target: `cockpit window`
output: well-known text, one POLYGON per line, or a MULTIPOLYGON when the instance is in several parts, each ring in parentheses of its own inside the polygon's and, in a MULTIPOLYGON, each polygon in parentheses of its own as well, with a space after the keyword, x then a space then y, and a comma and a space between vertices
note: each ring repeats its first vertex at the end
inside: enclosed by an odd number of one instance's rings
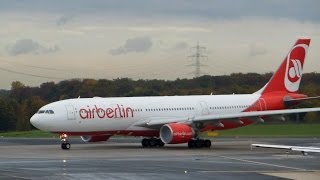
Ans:
POLYGON ((39 109, 38 114, 45 114, 43 113, 48 114, 54 114, 54 111, 52 110, 40 110, 39 109))
POLYGON ((42 114, 46 112, 44 110, 40 110, 39 109, 38 114, 42 114))

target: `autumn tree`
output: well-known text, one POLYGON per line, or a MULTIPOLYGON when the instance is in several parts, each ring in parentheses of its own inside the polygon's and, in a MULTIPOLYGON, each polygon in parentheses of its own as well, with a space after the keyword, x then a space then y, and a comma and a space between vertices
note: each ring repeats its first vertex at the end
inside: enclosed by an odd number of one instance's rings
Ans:
POLYGON ((16 119, 14 106, 9 102, 11 101, 10 99, 0 98, 0 131, 4 131, 13 130, 15 129, 15 124, 17 119, 16 119))
POLYGON ((30 119, 39 109, 40 108, 46 104, 47 104, 47 102, 43 100, 38 96, 33 96, 23 101, 20 107, 20 111, 19 112, 21 116, 19 118, 16 125, 17 130, 30 130, 32 127, 30 123, 30 119))

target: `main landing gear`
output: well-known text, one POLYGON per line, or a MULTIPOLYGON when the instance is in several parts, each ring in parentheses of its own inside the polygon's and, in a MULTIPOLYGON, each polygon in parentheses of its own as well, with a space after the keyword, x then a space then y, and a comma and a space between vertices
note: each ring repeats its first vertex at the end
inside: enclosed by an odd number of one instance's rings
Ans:
POLYGON ((143 138, 141 142, 142 146, 143 147, 163 147, 164 145, 164 144, 161 140, 160 138, 144 138, 144 140, 143 138))
POLYGON ((200 139, 191 139, 188 143, 188 147, 191 148, 204 148, 202 147, 206 148, 210 148, 211 146, 211 141, 207 139, 206 140, 200 139))
POLYGON ((61 134, 60 136, 61 144, 61 148, 64 150, 69 150, 71 146, 71 144, 69 143, 67 134, 61 134))

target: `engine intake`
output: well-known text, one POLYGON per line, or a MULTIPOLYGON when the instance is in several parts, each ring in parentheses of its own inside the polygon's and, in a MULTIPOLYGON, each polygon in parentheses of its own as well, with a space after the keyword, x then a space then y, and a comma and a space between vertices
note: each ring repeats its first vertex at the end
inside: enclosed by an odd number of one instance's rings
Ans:
POLYGON ((81 136, 82 141, 84 141, 86 143, 93 142, 97 142, 106 141, 112 136, 110 135, 103 135, 99 136, 81 136))
POLYGON ((163 142, 167 144, 172 144, 187 143, 194 135, 195 134, 193 129, 189 126, 185 124, 182 124, 172 123, 170 124, 166 124, 161 127, 160 132, 160 137, 163 142))

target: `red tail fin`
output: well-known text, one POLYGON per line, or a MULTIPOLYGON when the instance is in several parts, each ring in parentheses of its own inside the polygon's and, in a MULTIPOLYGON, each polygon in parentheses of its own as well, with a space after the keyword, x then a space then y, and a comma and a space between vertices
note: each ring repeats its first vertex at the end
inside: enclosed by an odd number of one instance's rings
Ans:
POLYGON ((306 54, 310 43, 310 39, 298 39, 280 66, 278 70, 277 70, 269 81, 258 93, 264 94, 267 93, 279 91, 286 92, 296 92, 298 91, 302 75, 303 66, 306 54))

